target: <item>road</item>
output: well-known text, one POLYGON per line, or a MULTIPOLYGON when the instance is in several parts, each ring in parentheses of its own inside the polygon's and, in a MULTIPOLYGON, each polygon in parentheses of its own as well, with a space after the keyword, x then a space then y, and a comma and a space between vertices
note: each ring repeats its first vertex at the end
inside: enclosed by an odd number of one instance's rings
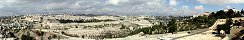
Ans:
POLYGON ((179 37, 174 38, 174 40, 197 40, 195 39, 202 40, 209 40, 207 39, 214 40, 219 40, 220 38, 219 37, 215 37, 215 36, 216 35, 211 33, 215 31, 213 30, 216 29, 218 25, 226 24, 225 23, 225 19, 218 19, 212 26, 207 29, 203 30, 195 31, 195 33, 192 33, 192 34, 179 37), (200 33, 206 33, 204 35, 200 33))
POLYGON ((185 37, 190 36, 197 34, 201 34, 200 33, 208 31, 208 29, 206 28, 204 29, 192 30, 190 31, 189 35, 182 36, 173 38, 173 40, 185 37))

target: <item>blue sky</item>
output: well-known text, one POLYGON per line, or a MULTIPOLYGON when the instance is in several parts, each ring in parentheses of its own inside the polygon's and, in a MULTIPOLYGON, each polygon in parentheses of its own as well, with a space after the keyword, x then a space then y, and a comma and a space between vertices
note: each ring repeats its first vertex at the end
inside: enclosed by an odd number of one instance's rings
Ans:
POLYGON ((61 13, 59 14, 66 13, 85 14, 103 14, 122 15, 149 15, 166 16, 172 15, 181 16, 186 16, 199 14, 205 12, 209 12, 216 11, 224 9, 229 9, 234 8, 240 10, 244 7, 244 1, 240 0, 1 0, 0 3, 0 16, 16 15, 35 14, 56 13, 54 14, 61 13))
MULTIPOLYGON (((189 6, 190 8, 194 9, 195 6, 203 6, 203 7, 205 10, 202 10, 208 12, 208 11, 218 11, 218 10, 222 10, 223 9, 235 8, 235 9, 241 10, 242 8, 244 8, 244 4, 243 3, 228 3, 228 4, 225 4, 223 3, 223 4, 211 4, 211 3, 202 3, 196 0, 189 0, 187 1, 187 0, 179 0, 177 1, 177 5, 176 5, 178 8, 184 5, 186 5, 189 6)), ((221 2, 218 2, 218 0, 216 0, 217 3, 221 3, 221 2)), ((225 0, 222 0, 222 1, 225 1, 225 0)), ((170 0, 168 0, 169 2, 170 0)), ((221 0, 220 1, 221 1, 221 0)), ((230 1, 231 1, 231 0, 230 1)))

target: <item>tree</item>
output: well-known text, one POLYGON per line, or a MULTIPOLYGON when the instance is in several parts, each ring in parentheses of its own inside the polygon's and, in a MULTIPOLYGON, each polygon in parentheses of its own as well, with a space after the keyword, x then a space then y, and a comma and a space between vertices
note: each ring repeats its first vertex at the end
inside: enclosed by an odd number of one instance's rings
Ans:
POLYGON ((231 18, 227 18, 226 21, 226 25, 232 25, 233 24, 232 20, 233 21, 231 18))
POLYGON ((244 14, 244 10, 242 8, 241 13, 243 16, 244 14))
POLYGON ((216 16, 217 19, 220 19, 218 18, 223 19, 228 17, 226 15, 225 17, 225 13, 224 10, 220 10, 219 12, 218 10, 214 16, 216 16))
POLYGON ((234 14, 234 17, 241 17, 241 14, 238 10, 236 14, 234 14))
POLYGON ((232 19, 231 18, 227 18, 226 21, 227 22, 223 25, 218 25, 217 28, 218 33, 220 33, 220 30, 224 30, 226 34, 229 34, 230 32, 231 25, 233 24, 232 21, 232 19))
POLYGON ((152 28, 148 27, 144 28, 142 28, 142 32, 146 34, 152 34, 152 28))
POLYGON ((172 33, 172 35, 174 31, 175 33, 177 31, 176 20, 175 19, 171 19, 171 22, 170 20, 168 25, 167 25, 169 28, 169 33, 172 33))
POLYGON ((235 20, 233 25, 237 25, 238 21, 236 20, 235 20))
POLYGON ((160 25, 161 24, 152 26, 152 29, 150 30, 154 31, 158 31, 155 33, 159 33, 160 25))
POLYGON ((213 11, 209 17, 210 18, 214 18, 215 17, 215 13, 213 11))
POLYGON ((23 40, 36 40, 34 38, 26 35, 24 35, 20 38, 23 40))
POLYGON ((222 29, 224 30, 226 34, 229 34, 230 32, 231 25, 234 23, 231 21, 234 21, 230 18, 225 19, 227 20, 225 25, 224 25, 222 29))
POLYGON ((225 15, 229 18, 231 18, 235 16, 232 14, 236 13, 231 9, 229 9, 227 13, 225 15))
POLYGON ((220 34, 220 32, 223 28, 225 25, 218 25, 216 31, 217 29, 217 33, 220 34))

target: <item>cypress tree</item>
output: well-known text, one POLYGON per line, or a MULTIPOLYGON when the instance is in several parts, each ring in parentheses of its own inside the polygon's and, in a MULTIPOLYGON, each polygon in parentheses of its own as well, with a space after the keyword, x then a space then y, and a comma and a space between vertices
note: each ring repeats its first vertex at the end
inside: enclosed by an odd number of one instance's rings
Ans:
POLYGON ((172 33, 172 35, 174 31, 175 33, 177 30, 176 21, 177 20, 173 19, 171 21, 170 20, 168 25, 167 25, 169 28, 169 33, 172 33))

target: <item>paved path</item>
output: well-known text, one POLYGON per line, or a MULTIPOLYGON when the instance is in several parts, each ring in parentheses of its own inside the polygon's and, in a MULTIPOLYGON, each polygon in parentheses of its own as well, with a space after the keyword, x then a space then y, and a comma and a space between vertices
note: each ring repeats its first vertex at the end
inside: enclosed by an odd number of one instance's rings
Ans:
POLYGON ((200 33, 208 31, 208 29, 199 29, 201 30, 196 30, 190 31, 192 32, 188 35, 177 37, 173 38, 173 40, 185 37, 190 36, 197 34, 201 34, 200 33))
POLYGON ((174 38, 174 40, 178 39, 179 40, 193 40, 197 39, 202 40, 208 40, 209 39, 214 40, 218 40, 220 38, 218 37, 213 37, 216 35, 211 33, 215 31, 213 30, 216 29, 218 25, 225 24, 225 19, 218 19, 212 26, 207 29, 203 30, 195 31, 195 33, 192 33, 192 34, 179 37, 174 38), (199 39, 201 38, 209 38, 207 39, 199 39), (205 33, 205 35, 200 34, 202 33, 205 33), (211 38, 212 38, 213 39, 211 39, 211 38))

